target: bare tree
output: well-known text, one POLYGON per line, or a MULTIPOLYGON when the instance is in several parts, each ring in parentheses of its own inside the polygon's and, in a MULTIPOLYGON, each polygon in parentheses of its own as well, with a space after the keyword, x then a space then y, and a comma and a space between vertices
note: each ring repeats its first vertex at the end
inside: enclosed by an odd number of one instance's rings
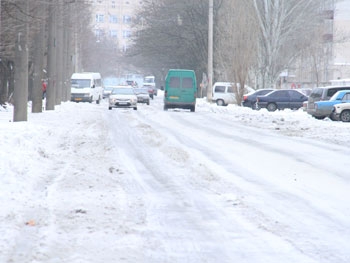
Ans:
POLYGON ((222 5, 218 13, 219 20, 218 22, 216 38, 217 38, 215 51, 216 63, 216 78, 227 81, 233 81, 233 85, 235 88, 237 105, 241 105, 241 100, 244 93, 244 88, 248 78, 248 76, 253 67, 256 66, 258 54, 257 55, 258 40, 257 21, 251 11, 252 7, 251 2, 247 1, 233 0, 224 0, 222 5))
POLYGON ((259 45, 259 72, 261 83, 261 87, 270 87, 275 85, 280 73, 292 63, 300 55, 300 51, 314 40, 309 35, 318 28, 321 22, 321 9, 325 1, 313 0, 251 0, 254 6, 253 10, 258 20, 258 25, 260 30, 259 45))

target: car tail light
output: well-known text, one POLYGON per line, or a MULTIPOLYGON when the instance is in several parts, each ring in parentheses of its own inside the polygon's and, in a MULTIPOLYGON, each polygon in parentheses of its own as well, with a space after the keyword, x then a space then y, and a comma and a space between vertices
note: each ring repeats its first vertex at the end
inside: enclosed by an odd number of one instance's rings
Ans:
POLYGON ((249 96, 245 95, 243 97, 243 101, 246 101, 248 97, 249 96))

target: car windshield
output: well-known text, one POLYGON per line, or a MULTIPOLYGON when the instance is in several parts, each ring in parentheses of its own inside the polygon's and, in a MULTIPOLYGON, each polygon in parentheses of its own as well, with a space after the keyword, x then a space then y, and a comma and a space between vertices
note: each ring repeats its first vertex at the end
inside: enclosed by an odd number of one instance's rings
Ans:
POLYGON ((71 79, 71 86, 75 88, 89 88, 91 87, 90 82, 90 80, 88 79, 71 79))
POLYGON ((135 94, 132 88, 115 88, 112 90, 112 94, 119 94, 130 95, 135 94))

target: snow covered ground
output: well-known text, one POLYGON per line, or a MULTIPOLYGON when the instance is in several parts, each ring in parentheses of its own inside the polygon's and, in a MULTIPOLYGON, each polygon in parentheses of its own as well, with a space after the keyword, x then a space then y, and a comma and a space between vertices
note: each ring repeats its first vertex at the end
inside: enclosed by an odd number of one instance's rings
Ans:
POLYGON ((65 102, 52 111, 28 115, 28 122, 12 122, 12 109, 0 110, 0 223, 0 262, 13 263, 41 262, 58 263, 171 262, 310 263, 350 263, 350 175, 349 164, 350 148, 349 123, 333 122, 328 119, 321 121, 312 118, 302 111, 280 111, 271 113, 264 110, 256 111, 235 106, 219 107, 199 99, 195 113, 179 110, 162 111, 162 94, 149 105, 139 105, 138 110, 120 109, 107 110, 107 102, 97 104, 65 102))

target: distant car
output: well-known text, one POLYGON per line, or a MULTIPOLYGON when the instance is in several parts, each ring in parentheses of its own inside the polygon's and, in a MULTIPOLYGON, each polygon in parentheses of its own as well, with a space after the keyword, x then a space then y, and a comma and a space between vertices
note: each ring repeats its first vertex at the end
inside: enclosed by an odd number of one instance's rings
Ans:
POLYGON ((138 87, 138 83, 136 81, 132 80, 126 80, 126 84, 133 87, 133 88, 137 88, 138 87))
POLYGON ((135 88, 134 91, 137 97, 138 103, 146 103, 148 106, 150 103, 150 99, 148 91, 148 88, 147 88, 141 87, 143 88, 135 88))
POLYGON ((333 108, 330 117, 332 120, 346 122, 350 122, 350 103, 341 103, 333 106, 333 108))
POLYGON ((350 89, 348 90, 341 90, 336 92, 329 100, 323 101, 314 102, 314 107, 308 111, 308 113, 317 119, 324 119, 325 117, 329 117, 335 104, 343 103, 347 103, 350 102, 350 89))
POLYGON ((113 108, 132 108, 137 111, 137 97, 135 93, 133 88, 129 86, 120 86, 113 88, 113 89, 109 97, 108 109, 110 110, 113 108))
MULTIPOLYGON (((235 96, 236 96, 234 88, 230 82, 215 82, 213 86, 212 101, 216 103, 219 106, 226 106, 230 104, 235 104, 237 100, 235 96)), ((245 85, 244 94, 255 91, 250 87, 245 85)), ((238 83, 237 83, 236 87, 240 88, 238 83)))
POLYGON ((256 100, 257 96, 261 95, 265 95, 270 92, 274 90, 275 89, 261 89, 254 91, 247 94, 243 96, 242 106, 247 107, 249 107, 253 109, 256 109, 256 100))
POLYGON ((105 86, 103 90, 103 98, 108 98, 111 93, 111 92, 115 86, 105 86))
POLYGON ((269 111, 274 111, 288 108, 291 109, 298 109, 302 107, 303 106, 303 102, 308 100, 308 97, 299 91, 291 89, 289 90, 276 90, 262 96, 257 96, 257 106, 260 110, 260 108, 265 108, 269 111))
POLYGON ((329 100, 337 91, 342 90, 349 90, 350 88, 350 86, 349 86, 343 85, 345 86, 332 86, 318 87, 314 88, 309 96, 308 101, 308 103, 306 105, 306 111, 310 114, 314 111, 315 103, 315 102, 329 100))

